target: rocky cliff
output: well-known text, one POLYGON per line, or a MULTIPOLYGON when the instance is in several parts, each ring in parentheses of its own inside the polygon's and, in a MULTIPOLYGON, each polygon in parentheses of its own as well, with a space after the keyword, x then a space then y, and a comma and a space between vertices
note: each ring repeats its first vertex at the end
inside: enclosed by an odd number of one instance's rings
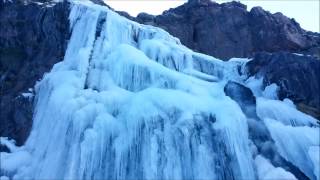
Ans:
POLYGON ((0 1, 0 77, 0 101, 1 117, 0 136, 8 136, 15 139, 19 145, 23 143, 28 135, 32 124, 32 90, 28 88, 33 88, 37 80, 41 79, 44 73, 49 71, 53 65, 63 59, 69 35, 69 23, 68 19, 69 13, 69 4, 66 2, 61 2, 56 4, 36 2, 8 1, 0 1))
POLYGON ((178 37, 184 45, 196 51, 226 60, 233 57, 251 57, 257 52, 265 51, 270 52, 286 51, 289 52, 298 52, 306 54, 311 54, 320 57, 320 38, 319 34, 306 31, 293 19, 287 17, 280 13, 271 14, 270 12, 264 10, 260 7, 255 7, 248 11, 246 6, 238 2, 231 2, 219 4, 208 0, 192 0, 176 8, 170 9, 166 11, 161 15, 155 16, 144 13, 140 13, 136 18, 131 18, 140 23, 153 25, 164 29, 176 37, 178 37))
POLYGON ((281 99, 288 98, 294 101, 298 109, 320 119, 320 62, 318 58, 285 52, 270 53, 260 52, 254 56, 252 61, 250 61, 246 64, 246 68, 248 76, 263 77, 263 88, 273 83, 277 84, 279 86, 278 93, 278 97, 281 99))

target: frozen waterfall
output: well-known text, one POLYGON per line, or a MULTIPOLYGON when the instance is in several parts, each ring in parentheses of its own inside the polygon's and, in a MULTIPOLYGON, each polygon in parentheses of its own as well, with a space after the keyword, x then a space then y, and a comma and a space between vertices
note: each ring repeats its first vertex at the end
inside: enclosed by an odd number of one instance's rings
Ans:
POLYGON ((36 101, 33 127, 30 136, 24 146, 15 147, 12 141, 1 137, 1 143, 6 145, 12 152, 1 152, 1 166, 0 177, 14 179, 106 179, 137 180, 148 179, 171 180, 186 179, 190 180, 215 179, 223 180, 234 179, 295 178, 300 173, 311 179, 319 179, 319 160, 316 155, 319 151, 319 126, 313 118, 298 111, 290 104, 283 101, 267 99, 261 95, 257 101, 257 113, 259 119, 248 119, 237 103, 225 94, 223 88, 227 81, 231 80, 246 84, 239 70, 247 60, 241 59, 225 62, 202 54, 196 53, 183 46, 178 40, 161 29, 129 21, 107 8, 84 1, 73 1, 69 18, 72 34, 64 60, 54 66, 50 73, 46 74, 36 86, 36 101), (268 138, 254 139, 248 126, 264 127, 268 138), (274 156, 266 156, 268 150, 274 151, 274 156), (282 161, 277 161, 276 157, 281 157, 282 161))

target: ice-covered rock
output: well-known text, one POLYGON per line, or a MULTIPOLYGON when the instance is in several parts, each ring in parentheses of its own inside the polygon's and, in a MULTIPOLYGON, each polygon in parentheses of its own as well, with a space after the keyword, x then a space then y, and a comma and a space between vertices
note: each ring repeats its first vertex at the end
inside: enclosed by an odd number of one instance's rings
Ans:
MULTIPOLYGON (((35 88, 36 100, 33 128, 27 141, 22 147, 16 147, 7 139, 2 138, 3 144, 13 151, 1 153, 1 163, 0 176, 16 179, 219 179, 256 179, 268 169, 275 171, 267 177, 278 177, 283 174, 289 177, 308 177, 315 180, 316 165, 317 159, 311 158, 319 145, 318 139, 310 139, 319 128, 312 118, 301 113, 296 120, 283 120, 276 110, 255 104, 255 98, 252 92, 248 93, 249 105, 257 109, 257 115, 250 117, 241 110, 248 104, 244 99, 232 100, 224 90, 225 84, 230 80, 245 84, 242 74, 244 65, 247 59, 238 59, 228 62, 194 52, 182 45, 178 39, 173 37, 163 30, 129 21, 106 7, 96 5, 88 1, 73 1, 69 17, 72 34, 63 61, 55 64, 50 73, 46 74, 35 88), (285 149, 282 142, 286 140, 279 138, 283 133, 286 138, 293 136, 289 146, 293 149, 285 149), (262 136, 257 136, 257 130, 263 130, 262 136), (273 156, 266 156, 270 150, 273 156), (249 129, 256 129, 253 134, 249 129), (302 162, 304 158, 308 158, 306 162, 302 162), (305 134, 299 132, 300 128, 305 134)), ((294 107, 285 102, 280 105, 275 103, 275 107, 279 106, 288 111, 297 113, 294 107)), ((234 86, 230 86, 229 92, 236 92, 234 86)))

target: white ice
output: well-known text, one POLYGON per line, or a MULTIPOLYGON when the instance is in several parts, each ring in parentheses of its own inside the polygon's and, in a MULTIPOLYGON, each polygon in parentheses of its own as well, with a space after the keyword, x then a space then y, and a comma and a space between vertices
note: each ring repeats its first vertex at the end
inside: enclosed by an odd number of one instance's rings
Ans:
POLYGON ((267 159, 260 155, 258 155, 255 159, 255 165, 257 166, 257 170, 259 179, 264 180, 274 180, 278 179, 289 180, 295 180, 297 179, 294 175, 289 172, 285 171, 283 168, 277 167, 277 168, 272 165, 267 159))

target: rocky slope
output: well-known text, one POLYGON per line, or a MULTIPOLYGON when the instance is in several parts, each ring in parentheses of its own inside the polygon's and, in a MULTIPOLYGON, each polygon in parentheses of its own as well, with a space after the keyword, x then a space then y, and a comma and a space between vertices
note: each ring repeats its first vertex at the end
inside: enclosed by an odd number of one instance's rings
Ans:
MULTIPOLYGON (((206 0, 192 1, 174 9, 170 9, 159 16, 153 16, 141 13, 136 19, 122 12, 121 14, 139 22, 161 27, 180 39, 183 44, 197 51, 225 59, 232 57, 255 57, 247 66, 250 76, 260 76, 265 77, 264 87, 274 82, 280 86, 279 94, 281 99, 287 97, 292 98, 299 108, 312 115, 319 118, 319 83, 319 61, 314 57, 293 55, 289 53, 278 53, 258 55, 253 55, 261 51, 274 52, 283 51, 304 53, 319 56, 319 34, 306 32, 295 21, 280 14, 271 14, 259 8, 255 8, 248 12, 243 4, 233 2, 220 5, 206 0)), ((32 94, 23 94, 35 85, 36 81, 42 78, 43 74, 49 71, 55 63, 63 59, 67 43, 70 37, 68 16, 70 11, 68 2, 61 2, 53 4, 48 1, 37 2, 31 1, 27 2, 15 1, 0 1, 0 72, 1 76, 0 83, 0 101, 1 117, 0 136, 7 136, 16 140, 18 145, 22 144, 28 135, 32 124, 32 94)))
POLYGON ((263 88, 273 83, 277 84, 279 86, 278 93, 278 97, 281 99, 288 98, 295 102, 298 109, 320 119, 320 62, 318 58, 285 52, 270 53, 260 52, 254 56, 252 61, 249 61, 246 65, 246 69, 248 76, 263 77, 263 88))
POLYGON ((69 35, 69 23, 68 19, 69 13, 69 4, 64 2, 53 5, 49 3, 37 3, 33 2, 25 3, 18 1, 10 2, 0 1, 0 77, 0 101, 1 117, 0 136, 8 136, 14 138, 19 145, 24 142, 30 130, 32 123, 32 94, 28 89, 34 87, 37 80, 41 79, 44 73, 49 71, 53 65, 63 59, 69 35), (25 93, 26 98, 21 93, 25 93))
POLYGON ((144 13, 139 14, 136 18, 131 18, 140 23, 153 25, 164 29, 176 37, 180 39, 182 43, 193 50, 226 60, 233 57, 251 57, 257 52, 263 51, 270 52, 286 51, 291 52, 300 52, 306 54, 311 54, 320 57, 320 38, 319 34, 308 32, 302 29, 296 21, 287 17, 280 13, 271 14, 270 12, 264 10, 260 7, 256 7, 248 11, 246 6, 238 2, 232 2, 219 4, 208 0, 193 0, 176 8, 165 11, 162 15, 154 16, 144 13))

